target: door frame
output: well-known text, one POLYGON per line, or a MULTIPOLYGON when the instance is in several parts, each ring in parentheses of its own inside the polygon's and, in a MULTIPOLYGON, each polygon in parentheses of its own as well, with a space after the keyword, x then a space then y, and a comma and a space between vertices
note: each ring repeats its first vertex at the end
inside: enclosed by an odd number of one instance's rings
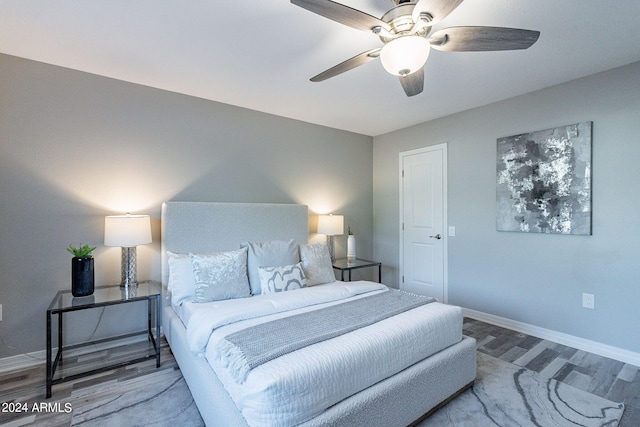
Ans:
POLYGON ((405 151, 399 153, 399 168, 398 172, 399 192, 399 222, 398 226, 399 234, 399 274, 398 279, 399 287, 402 288, 404 272, 404 236, 403 229, 404 207, 403 178, 403 161, 405 157, 428 152, 442 150, 442 172, 443 198, 442 202, 443 206, 443 228, 442 232, 443 240, 443 289, 444 303, 448 303, 448 202, 448 178, 447 143, 443 143, 434 145, 405 151))

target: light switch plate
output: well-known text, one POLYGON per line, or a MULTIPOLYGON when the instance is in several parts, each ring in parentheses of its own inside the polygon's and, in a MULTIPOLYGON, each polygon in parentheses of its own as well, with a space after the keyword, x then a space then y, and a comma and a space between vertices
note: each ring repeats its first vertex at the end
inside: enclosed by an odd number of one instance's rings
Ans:
POLYGON ((452 237, 456 235, 456 231, 455 226, 449 226, 448 229, 448 235, 452 237))

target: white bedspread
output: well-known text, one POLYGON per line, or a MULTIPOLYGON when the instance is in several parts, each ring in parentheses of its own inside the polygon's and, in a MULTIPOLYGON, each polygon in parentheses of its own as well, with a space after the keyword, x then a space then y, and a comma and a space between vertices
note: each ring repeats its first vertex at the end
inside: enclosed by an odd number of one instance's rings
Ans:
POLYGON ((250 372, 244 383, 236 382, 225 366, 229 363, 214 352, 218 342, 228 334, 252 325, 334 304, 387 290, 386 286, 371 282, 337 282, 288 292, 203 304, 192 304, 186 309, 187 337, 191 350, 205 355, 210 365, 220 379, 250 426, 290 426, 299 424, 317 415, 333 404, 461 340, 462 336, 462 313, 460 308, 433 302, 358 330, 305 348, 283 356, 257 367, 250 372))

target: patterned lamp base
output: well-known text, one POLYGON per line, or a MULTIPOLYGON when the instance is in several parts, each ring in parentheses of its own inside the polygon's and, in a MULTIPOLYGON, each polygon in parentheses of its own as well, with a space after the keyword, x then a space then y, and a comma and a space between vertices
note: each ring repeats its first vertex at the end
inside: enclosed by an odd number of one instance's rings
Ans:
POLYGON ((136 246, 132 247, 122 247, 122 261, 121 282, 120 286, 123 287, 137 286, 137 276, 136 253, 136 246))

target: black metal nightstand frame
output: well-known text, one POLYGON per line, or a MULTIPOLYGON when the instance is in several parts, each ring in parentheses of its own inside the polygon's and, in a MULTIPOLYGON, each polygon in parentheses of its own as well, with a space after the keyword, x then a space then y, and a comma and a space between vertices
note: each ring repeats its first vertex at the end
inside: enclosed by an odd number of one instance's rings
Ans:
POLYGON ((348 280, 351 281, 351 271, 357 269, 374 267, 378 267, 378 282, 381 283, 381 262, 371 261, 357 258, 350 261, 348 258, 335 259, 337 260, 333 264, 334 269, 340 270, 341 274, 341 280, 344 281, 344 275, 345 271, 348 272, 348 280))
POLYGON ((93 296, 73 298, 70 291, 59 291, 54 298, 47 311, 46 376, 46 398, 50 398, 52 394, 52 386, 64 382, 116 368, 133 364, 152 358, 156 358, 156 367, 160 367, 160 343, 161 289, 158 283, 151 281, 139 282, 134 292, 116 285, 102 286, 96 287, 93 296), (63 319, 65 313, 147 300, 148 321, 146 330, 131 333, 72 345, 64 346, 63 335, 63 319), (63 364, 63 352, 87 346, 143 335, 147 335, 150 344, 149 349, 144 355, 93 369, 68 375, 62 374, 58 378, 54 378, 57 368, 63 364), (57 315, 57 351, 54 359, 52 345, 52 319, 53 315, 57 315))

